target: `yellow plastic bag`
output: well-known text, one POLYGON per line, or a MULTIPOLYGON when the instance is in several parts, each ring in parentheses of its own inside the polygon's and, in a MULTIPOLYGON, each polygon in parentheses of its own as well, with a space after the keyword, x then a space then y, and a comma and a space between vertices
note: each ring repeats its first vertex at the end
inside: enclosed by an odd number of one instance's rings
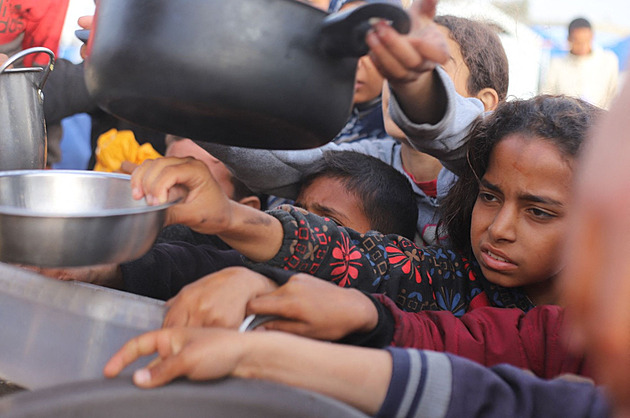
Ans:
POLYGON ((101 135, 98 139, 95 153, 96 161, 94 171, 119 172, 123 161, 128 161, 137 165, 148 159, 153 159, 163 157, 152 146, 150 143, 138 144, 132 131, 127 130, 119 131, 115 129, 111 129, 101 135))

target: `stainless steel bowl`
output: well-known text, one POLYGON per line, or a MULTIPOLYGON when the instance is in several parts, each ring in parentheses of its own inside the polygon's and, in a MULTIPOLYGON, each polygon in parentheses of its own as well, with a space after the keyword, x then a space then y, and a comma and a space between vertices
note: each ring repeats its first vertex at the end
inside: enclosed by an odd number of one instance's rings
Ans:
POLYGON ((166 209, 173 203, 157 206, 150 206, 143 200, 134 200, 131 195, 130 176, 119 174, 69 170, 20 170, 0 172, 0 261, 46 267, 68 267, 127 262, 140 257, 150 249, 164 223, 166 209))

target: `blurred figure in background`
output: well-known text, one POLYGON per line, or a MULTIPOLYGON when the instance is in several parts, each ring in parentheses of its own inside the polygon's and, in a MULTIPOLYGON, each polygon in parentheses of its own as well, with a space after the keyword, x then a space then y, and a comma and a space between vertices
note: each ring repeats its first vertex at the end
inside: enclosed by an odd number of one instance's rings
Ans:
POLYGON ((578 97, 602 108, 608 109, 617 91, 619 66, 617 57, 613 52, 604 50, 593 45, 593 39, 594 35, 592 27, 589 21, 583 18, 577 18, 570 23, 568 29, 568 39, 570 50, 566 56, 553 59, 550 65, 548 73, 542 89, 542 93, 555 94, 564 94, 578 97))
MULTIPOLYGON (((45 47, 57 53, 63 25, 68 7, 69 0, 2 0, 0 4, 0 52, 10 56, 25 49, 33 47, 45 47)), ((47 65, 49 57, 45 54, 34 54, 24 58, 22 66, 29 67, 36 65, 47 65)))

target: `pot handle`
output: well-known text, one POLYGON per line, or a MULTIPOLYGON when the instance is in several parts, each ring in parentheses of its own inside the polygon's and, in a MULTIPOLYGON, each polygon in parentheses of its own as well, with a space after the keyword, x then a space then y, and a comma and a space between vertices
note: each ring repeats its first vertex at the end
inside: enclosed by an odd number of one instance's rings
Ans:
POLYGON ((379 2, 374 2, 363 5, 350 10, 331 14, 323 20, 320 33, 320 45, 327 54, 336 57, 360 57, 366 54, 369 49, 365 41, 365 37, 372 24, 373 18, 379 18, 391 21, 391 26, 400 33, 405 34, 409 32, 411 23, 408 14, 400 6, 379 2))
POLYGON ((36 53, 45 53, 49 55, 49 60, 48 64, 44 67, 42 76, 39 83, 37 87, 39 91, 42 89, 50 73, 54 68, 55 56, 53 52, 49 49, 44 47, 33 47, 19 52, 11 56, 0 68, 0 74, 4 72, 8 67, 18 60, 28 55, 36 53))

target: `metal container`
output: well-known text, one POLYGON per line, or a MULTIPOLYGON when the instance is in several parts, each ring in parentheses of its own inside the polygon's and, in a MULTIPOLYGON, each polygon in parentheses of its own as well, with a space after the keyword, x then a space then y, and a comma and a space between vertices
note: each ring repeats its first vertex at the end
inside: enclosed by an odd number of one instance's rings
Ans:
POLYGON ((71 267, 126 262, 140 257, 150 249, 164 223, 167 209, 172 203, 152 207, 143 200, 134 200, 131 193, 130 176, 121 174, 71 170, 17 170, 0 172, 0 261, 11 263, 49 267, 71 267))
POLYGON ((347 404, 320 394, 288 386, 265 381, 231 378, 209 382, 192 382, 188 380, 178 380, 166 386, 146 390, 134 386, 129 378, 112 379, 80 382, 29 392, 23 392, 0 399, 0 415, 4 418, 33 418, 37 417, 74 418, 80 417, 99 418, 128 418, 145 417, 158 418, 185 417, 189 418, 204 417, 256 418, 320 418, 324 417, 347 418, 369 418, 365 414, 347 404))
MULTIPOLYGON (((14 266, 0 263, 0 377, 28 389, 36 389, 68 383, 102 378, 102 369, 109 358, 128 340, 147 331, 160 328, 165 311, 164 302, 81 282, 58 281, 14 266)), ((149 359, 143 359, 128 368, 131 370, 148 363, 149 359)))
POLYGON ((392 26, 403 33, 409 31, 410 21, 404 10, 383 0, 373 0, 352 10, 331 14, 296 0, 108 0, 97 2, 94 25, 88 44, 89 54, 85 63, 86 85, 92 97, 107 112, 140 125, 197 140, 254 148, 299 149, 319 146, 331 141, 343 127, 350 115, 358 57, 369 51, 364 41, 372 18, 392 20, 392 26))
POLYGON ((48 48, 37 47, 24 50, 14 55, 0 67, 0 132, 0 170, 33 169, 43 169, 46 164, 47 141, 43 105, 43 96, 42 89, 54 64, 54 54, 48 48), (8 67, 25 56, 34 53, 45 53, 49 55, 49 64, 43 68, 38 67, 9 69, 8 67))

